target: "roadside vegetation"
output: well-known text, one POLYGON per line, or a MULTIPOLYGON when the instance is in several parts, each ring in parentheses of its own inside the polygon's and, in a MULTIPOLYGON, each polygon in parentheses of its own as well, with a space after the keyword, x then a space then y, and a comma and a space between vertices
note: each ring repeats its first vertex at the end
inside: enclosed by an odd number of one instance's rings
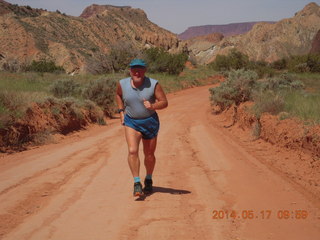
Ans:
POLYGON ((282 59, 271 64, 264 62, 253 62, 245 55, 234 49, 228 56, 217 56, 216 60, 209 66, 213 69, 227 75, 227 80, 218 87, 210 89, 211 95, 211 104, 217 106, 221 112, 232 105, 238 106, 241 102, 252 101, 255 103, 252 109, 258 119, 265 112, 275 115, 281 113, 282 118, 297 117, 306 122, 314 124, 320 124, 320 55, 293 56, 287 59, 282 59))
MULTIPOLYGON (((167 93, 177 91, 186 88, 211 83, 206 80, 210 76, 221 74, 228 78, 218 87, 210 89, 211 95, 211 103, 216 106, 222 111, 233 105, 237 106, 245 101, 255 101, 254 107, 251 109, 258 118, 266 112, 276 115, 280 113, 282 118, 297 117, 310 123, 320 124, 320 77, 318 56, 311 56, 293 57, 289 59, 283 59, 271 64, 263 62, 253 62, 245 55, 235 50, 226 56, 218 56, 215 62, 207 66, 197 66, 197 68, 186 68, 185 63, 187 59, 187 55, 183 53, 179 54, 170 54, 159 48, 152 48, 135 56, 146 59, 149 65, 147 76, 159 80, 164 89, 167 93)), ((17 72, 10 70, 0 72, 0 133, 5 135, 17 125, 23 125, 22 119, 27 119, 35 102, 42 112, 51 116, 64 127, 53 130, 47 129, 43 130, 47 136, 54 132, 68 133, 68 128, 75 129, 83 127, 85 119, 90 118, 90 121, 100 124, 106 124, 105 117, 114 117, 116 108, 114 100, 115 96, 115 87, 118 80, 129 76, 127 66, 135 53, 122 51, 120 47, 120 51, 112 53, 109 57, 113 59, 113 64, 108 73, 102 74, 83 74, 71 76, 65 73, 59 66, 55 66, 53 62, 40 61, 34 62, 23 71, 17 72), (70 128, 70 124, 66 123, 66 115, 70 115, 72 119, 67 121, 82 123, 70 128)), ((34 133, 34 138, 16 138, 10 145, 22 145, 29 140, 35 142, 35 138, 44 138, 40 133, 34 133)), ((22 131, 32 131, 28 129, 22 131)))
MULTIPOLYGON (((0 145, 6 142, 11 146, 21 146, 27 141, 37 142, 36 138, 46 138, 42 135, 49 135, 55 132, 68 133, 68 126, 72 129, 83 127, 85 119, 89 117, 95 122, 99 124, 106 124, 105 117, 114 117, 116 112, 115 97, 115 92, 116 82, 121 79, 129 76, 128 65, 132 58, 124 58, 128 62, 120 68, 118 63, 117 71, 112 71, 106 74, 81 74, 72 76, 63 72, 61 68, 56 66, 51 62, 39 61, 41 62, 34 62, 22 72, 6 71, 0 72, 0 130, 2 137, 0 140, 0 145), (32 137, 15 137, 14 140, 9 140, 9 133, 19 126, 24 131, 36 131, 24 126, 33 112, 34 104, 45 114, 53 118, 61 126, 54 130, 46 129, 42 129, 43 133, 32 133, 32 137), (72 126, 66 121, 71 121, 74 126, 72 126), (67 120, 67 115, 72 116, 67 120), (82 123, 76 126, 76 122, 82 123)), ((142 55, 148 62, 150 70, 147 74, 149 77, 157 79, 162 85, 164 89, 167 93, 183 89, 188 87, 197 86, 208 83, 203 80, 217 73, 211 68, 202 67, 194 69, 189 69, 185 68, 185 63, 187 58, 185 54, 169 54, 160 49, 150 49, 142 55), (159 58, 164 61, 152 61, 159 58), (174 69, 169 67, 174 65, 174 69)))

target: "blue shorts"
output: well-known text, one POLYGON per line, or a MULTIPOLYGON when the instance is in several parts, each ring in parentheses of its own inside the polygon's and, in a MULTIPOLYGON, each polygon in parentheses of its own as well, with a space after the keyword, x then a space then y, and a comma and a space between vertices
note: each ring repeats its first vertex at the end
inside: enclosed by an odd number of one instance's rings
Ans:
POLYGON ((141 119, 137 119, 129 117, 126 113, 124 120, 124 125, 134 129, 142 134, 142 138, 145 139, 151 139, 156 137, 158 133, 160 125, 159 119, 157 113, 154 113, 154 114, 147 118, 141 119))

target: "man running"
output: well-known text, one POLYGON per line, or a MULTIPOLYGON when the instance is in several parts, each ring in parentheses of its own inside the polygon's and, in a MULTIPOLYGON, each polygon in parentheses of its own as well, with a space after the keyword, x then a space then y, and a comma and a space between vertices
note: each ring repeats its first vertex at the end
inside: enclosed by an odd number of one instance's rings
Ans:
POLYGON ((158 116, 155 110, 159 110, 168 107, 168 102, 165 93, 157 80, 145 76, 147 66, 144 60, 138 59, 133 59, 129 65, 130 67, 130 75, 131 77, 120 80, 117 86, 116 95, 116 101, 119 109, 121 124, 124 125, 125 131, 125 135, 128 147, 128 161, 130 169, 134 179, 134 187, 133 196, 141 196, 145 193, 152 193, 153 187, 152 175, 154 170, 156 160, 155 153, 157 142, 157 136, 160 124, 158 116), (142 139, 144 154, 144 163, 146 170, 146 176, 144 182, 144 188, 143 190, 139 174, 140 167, 139 150, 139 145, 142 139))

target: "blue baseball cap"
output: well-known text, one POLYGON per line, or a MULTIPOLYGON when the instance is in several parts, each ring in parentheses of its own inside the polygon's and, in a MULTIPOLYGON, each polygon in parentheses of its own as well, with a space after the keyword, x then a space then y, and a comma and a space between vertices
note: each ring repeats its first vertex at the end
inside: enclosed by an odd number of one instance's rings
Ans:
POLYGON ((130 68, 139 66, 143 67, 146 67, 147 65, 144 60, 140 59, 134 59, 130 62, 129 66, 132 67, 130 68))

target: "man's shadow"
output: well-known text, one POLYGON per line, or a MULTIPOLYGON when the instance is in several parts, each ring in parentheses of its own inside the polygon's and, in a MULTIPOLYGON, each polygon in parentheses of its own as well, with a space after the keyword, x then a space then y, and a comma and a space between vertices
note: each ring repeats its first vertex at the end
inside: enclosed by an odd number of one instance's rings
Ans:
POLYGON ((159 193, 163 193, 177 195, 186 194, 190 194, 191 192, 187 190, 177 189, 163 187, 153 186, 153 192, 151 193, 146 193, 142 196, 141 196, 134 201, 143 201, 148 197, 149 197, 154 194, 159 193))

